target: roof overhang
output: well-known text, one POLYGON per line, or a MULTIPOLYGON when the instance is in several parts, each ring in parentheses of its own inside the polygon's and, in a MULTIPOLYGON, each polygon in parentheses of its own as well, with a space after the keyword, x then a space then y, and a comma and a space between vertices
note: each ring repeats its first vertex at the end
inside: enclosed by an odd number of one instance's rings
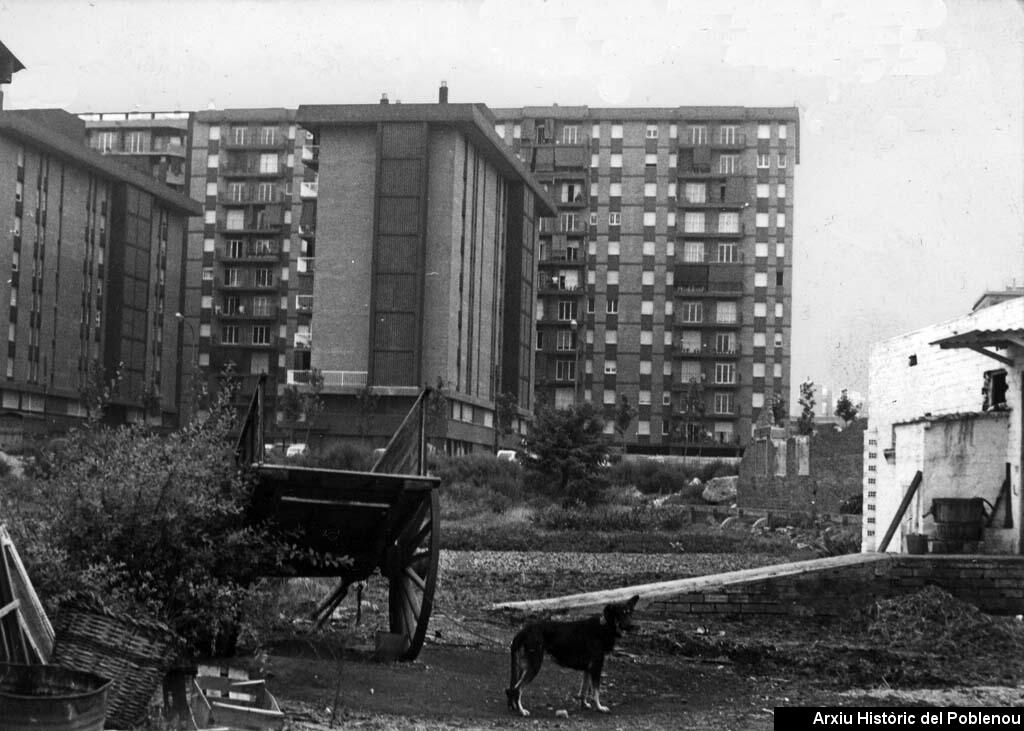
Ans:
POLYGON ((991 348, 1005 350, 1014 347, 1024 350, 1024 328, 1000 330, 975 330, 946 337, 930 343, 932 345, 937 345, 942 349, 949 349, 964 348, 972 350, 1006 365, 1014 366, 1014 360, 1002 354, 994 352, 991 348))

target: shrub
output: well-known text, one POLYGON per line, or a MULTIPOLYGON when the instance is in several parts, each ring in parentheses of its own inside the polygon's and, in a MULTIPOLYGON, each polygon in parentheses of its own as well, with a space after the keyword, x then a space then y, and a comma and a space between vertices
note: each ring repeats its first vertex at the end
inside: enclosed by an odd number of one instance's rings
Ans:
POLYGON ((297 457, 288 458, 288 461, 304 466, 353 471, 368 471, 373 466, 374 460, 373 450, 365 445, 350 443, 342 443, 321 454, 308 454, 297 457))
POLYGON ((101 595, 109 608, 134 616, 167 622, 183 639, 190 655, 230 652, 236 632, 247 611, 258 604, 264 587, 260 577, 279 568, 288 549, 272 537, 266 527, 251 525, 245 516, 253 484, 249 474, 236 466, 228 438, 233 422, 229 397, 226 393, 204 418, 169 436, 157 436, 139 427, 108 428, 94 424, 72 432, 60 452, 47 452, 49 474, 17 486, 18 495, 5 491, 2 509, 12 516, 11 527, 34 583, 50 611, 58 612, 60 603, 79 590, 91 590, 101 595))
POLYGON ((609 479, 614 484, 632 484, 645 494, 669 494, 691 491, 689 484, 695 478, 705 482, 711 478, 738 474, 738 468, 722 461, 715 461, 700 465, 693 465, 686 463, 668 463, 651 460, 622 460, 610 469, 609 479))

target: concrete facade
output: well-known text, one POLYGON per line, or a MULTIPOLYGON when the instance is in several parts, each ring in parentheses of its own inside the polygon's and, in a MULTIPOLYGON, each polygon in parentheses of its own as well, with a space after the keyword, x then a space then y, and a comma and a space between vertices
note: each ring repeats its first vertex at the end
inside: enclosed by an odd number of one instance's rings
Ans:
POLYGON ((1019 554, 1022 550, 1021 475, 1024 351, 1024 298, 1018 297, 976 310, 971 314, 878 343, 872 348, 869 361, 869 417, 865 443, 863 551, 876 551, 916 471, 923 472, 923 482, 887 550, 902 551, 907 533, 930 533, 934 525, 924 517, 935 497, 981 497, 996 504, 1005 478, 1009 475, 1010 512, 1013 528, 1004 527, 1005 501, 992 526, 984 529, 984 550, 1019 554), (993 376, 1006 386, 997 405, 983 390, 993 376))
POLYGON ((496 110, 499 133, 559 202, 559 216, 543 223, 540 247, 540 281, 536 315, 538 396, 561 408, 579 400, 602 405, 609 422, 622 395, 640 411, 625 436, 630 451, 666 454, 716 448, 722 456, 739 454, 760 414, 778 395, 788 404, 793 251, 794 169, 799 160, 799 117, 796 108, 695 107, 606 109, 556 106, 496 110), (686 400, 700 401, 699 416, 683 418, 686 400), (701 393, 688 398, 691 380, 699 384, 701 393))
POLYGON ((498 394, 512 393, 518 406, 513 425, 523 430, 533 411, 532 310, 520 304, 534 297, 536 209, 551 213, 555 207, 493 131, 494 119, 482 105, 349 105, 300 107, 297 121, 312 133, 318 152, 318 194, 316 203, 317 273, 314 280, 311 367, 325 374, 326 440, 359 437, 376 445, 384 442, 422 387, 441 385, 447 399, 444 423, 432 437, 451 454, 495 446, 498 394), (370 418, 364 407, 372 398, 379 413, 370 418))
POLYGON ((101 368, 110 376, 120 367, 123 379, 106 415, 113 421, 143 421, 169 427, 178 425, 180 326, 173 316, 181 299, 186 219, 198 212, 198 204, 136 172, 87 149, 85 125, 72 115, 55 109, 0 112, 0 187, 9 191, 8 203, 0 207, 0 249, 9 277, 0 292, 9 309, 8 341, 2 399, 4 443, 12 447, 22 436, 59 431, 85 417, 81 394, 91 369, 101 368))

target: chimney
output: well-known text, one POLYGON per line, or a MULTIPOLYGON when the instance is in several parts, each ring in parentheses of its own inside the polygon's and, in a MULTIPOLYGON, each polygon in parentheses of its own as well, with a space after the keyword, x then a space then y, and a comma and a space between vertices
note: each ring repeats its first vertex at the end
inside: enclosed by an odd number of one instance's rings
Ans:
POLYGON ((385 105, 389 104, 388 96, 386 92, 383 92, 381 98, 378 104, 385 105))
POLYGON ((440 84, 438 95, 438 104, 448 104, 448 91, 447 82, 442 80, 440 84))

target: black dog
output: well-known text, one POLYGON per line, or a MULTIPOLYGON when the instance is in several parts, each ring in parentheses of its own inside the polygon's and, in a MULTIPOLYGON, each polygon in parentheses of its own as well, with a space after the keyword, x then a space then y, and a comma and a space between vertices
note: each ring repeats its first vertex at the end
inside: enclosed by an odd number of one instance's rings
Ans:
POLYGON ((610 710, 599 701, 599 689, 605 655, 613 649, 616 639, 632 626, 632 614, 640 596, 634 596, 626 602, 606 605, 600 615, 573 622, 541 621, 528 624, 515 636, 511 644, 511 669, 510 686, 506 691, 509 709, 526 717, 530 713, 522 706, 522 691, 539 672, 545 652, 549 653, 560 666, 584 672, 579 697, 581 707, 589 708, 588 690, 592 691, 594 707, 602 713, 610 710))

